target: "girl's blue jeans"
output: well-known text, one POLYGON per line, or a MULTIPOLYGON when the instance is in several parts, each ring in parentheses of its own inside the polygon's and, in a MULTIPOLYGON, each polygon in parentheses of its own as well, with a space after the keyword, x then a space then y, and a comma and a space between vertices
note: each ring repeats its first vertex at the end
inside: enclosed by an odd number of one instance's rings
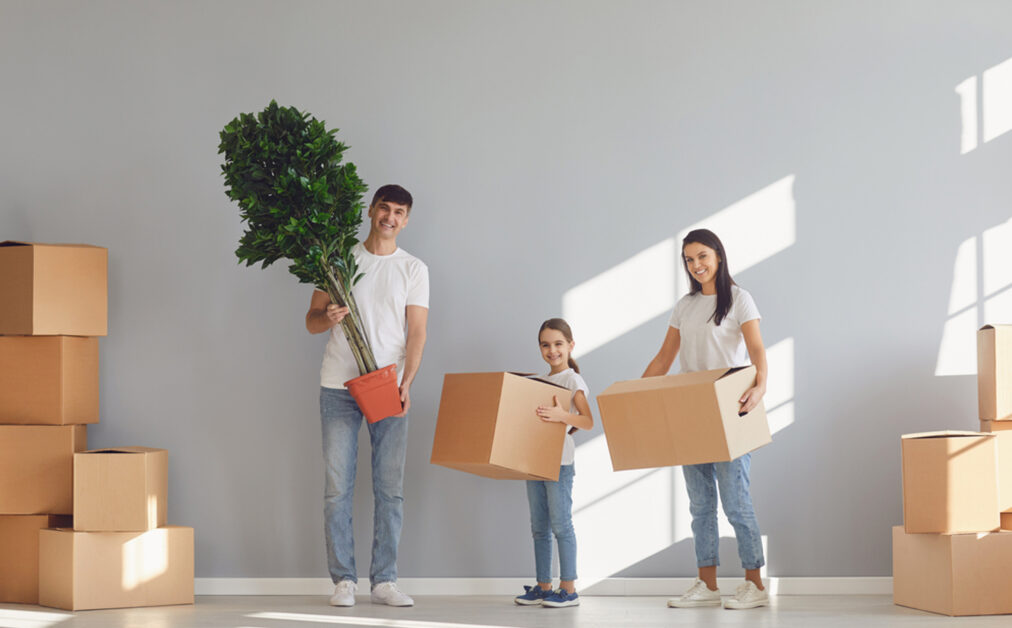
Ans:
MULTIPOLYGON (((334 583, 344 580, 357 581, 354 551, 352 511, 358 448, 358 435, 363 419, 360 409, 347 390, 322 387, 320 398, 323 451, 326 471, 325 478, 324 522, 329 572, 334 583)), ((408 424, 407 417, 389 417, 375 423, 367 423, 372 449, 372 467, 374 506, 374 534, 370 575, 372 585, 397 580, 396 560, 402 525, 404 468, 406 455, 408 424)))
POLYGON ((527 481, 527 493, 530 507, 531 527, 534 543, 536 576, 538 582, 551 583, 552 538, 553 532, 558 544, 561 581, 572 581, 577 579, 576 566, 576 539, 572 521, 572 490, 575 473, 575 465, 562 465, 560 469, 558 481, 527 481))
POLYGON ((682 466, 689 498, 696 557, 698 567, 719 566, 718 547, 719 538, 717 518, 717 506, 718 492, 724 512, 735 531, 740 559, 744 569, 757 569, 765 564, 760 534, 750 495, 750 453, 729 462, 712 463, 682 466))

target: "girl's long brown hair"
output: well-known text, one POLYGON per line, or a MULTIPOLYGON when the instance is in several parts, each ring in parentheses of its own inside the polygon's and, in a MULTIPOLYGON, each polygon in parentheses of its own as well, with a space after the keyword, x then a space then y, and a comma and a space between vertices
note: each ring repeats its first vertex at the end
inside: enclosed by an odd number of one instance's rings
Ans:
MULTIPOLYGON (((563 318, 552 318, 543 322, 539 329, 538 338, 540 343, 540 335, 544 330, 549 329, 555 330, 561 332, 566 340, 571 343, 573 342, 573 335, 569 325, 563 318)), ((573 369, 576 373, 580 373, 580 369, 570 354, 568 361, 568 366, 573 369)))

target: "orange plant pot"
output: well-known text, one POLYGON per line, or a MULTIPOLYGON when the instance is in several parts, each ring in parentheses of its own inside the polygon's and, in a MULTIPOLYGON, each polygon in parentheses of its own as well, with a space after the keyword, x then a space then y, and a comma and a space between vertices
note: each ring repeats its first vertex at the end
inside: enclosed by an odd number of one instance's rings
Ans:
POLYGON ((371 424, 401 412, 403 408, 401 403, 396 371, 396 365, 393 364, 347 381, 344 385, 355 400, 366 419, 371 424))

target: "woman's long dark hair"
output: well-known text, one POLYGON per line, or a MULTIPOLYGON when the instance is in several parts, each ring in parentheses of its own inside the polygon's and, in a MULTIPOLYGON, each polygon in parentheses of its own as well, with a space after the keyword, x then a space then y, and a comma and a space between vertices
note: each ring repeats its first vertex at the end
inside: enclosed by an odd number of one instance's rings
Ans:
MULTIPOLYGON (((562 333, 567 342, 573 343, 573 335, 569 325, 563 318, 552 318, 543 322, 538 333, 539 344, 540 342, 540 335, 544 330, 549 329, 555 330, 562 333)), ((580 373, 580 369, 575 361, 570 355, 568 359, 568 366, 573 369, 576 373, 580 373)))
MULTIPOLYGON (((732 301, 732 286, 736 284, 729 274, 726 254, 722 243, 715 233, 707 229, 696 229, 688 233, 683 240, 682 251, 688 244, 697 243, 712 249, 717 255, 719 262, 715 280, 717 300, 715 310, 711 318, 718 327, 731 309, 732 301)), ((696 294, 702 290, 702 286, 693 276, 683 255, 683 265, 690 281, 690 294, 696 294)))

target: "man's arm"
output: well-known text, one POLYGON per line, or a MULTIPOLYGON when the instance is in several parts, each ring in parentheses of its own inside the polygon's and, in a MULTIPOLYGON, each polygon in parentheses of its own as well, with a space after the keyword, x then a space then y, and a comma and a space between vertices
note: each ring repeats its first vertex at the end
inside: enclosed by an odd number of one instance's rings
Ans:
POLYGON ((340 322, 349 312, 348 307, 339 307, 332 303, 328 294, 320 290, 314 290, 311 299, 311 304, 306 316, 306 328, 312 334, 318 334, 327 331, 340 322))
POLYGON ((428 308, 415 305, 407 305, 406 310, 407 333, 405 366, 400 391, 403 411, 396 416, 405 416, 410 406, 410 387, 419 369, 426 340, 428 308))

